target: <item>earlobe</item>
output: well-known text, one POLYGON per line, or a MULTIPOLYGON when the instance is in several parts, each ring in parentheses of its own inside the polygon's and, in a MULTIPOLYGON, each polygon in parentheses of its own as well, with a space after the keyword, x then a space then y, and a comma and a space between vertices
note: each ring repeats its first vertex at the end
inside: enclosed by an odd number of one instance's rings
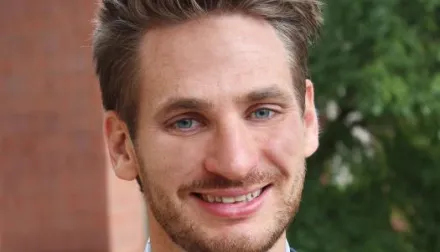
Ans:
POLYGON ((130 143, 130 137, 127 128, 125 124, 117 115, 114 111, 106 111, 104 117, 104 132, 106 143, 107 148, 109 153, 111 164, 115 173, 120 179, 127 180, 133 180, 136 178, 138 169, 137 168, 136 156, 134 148, 130 143))
POLYGON ((307 157, 311 156, 317 149, 319 145, 319 124, 318 117, 314 101, 314 89, 313 84, 310 80, 306 80, 305 106, 304 111, 304 121, 306 132, 306 140, 307 146, 305 152, 307 157))

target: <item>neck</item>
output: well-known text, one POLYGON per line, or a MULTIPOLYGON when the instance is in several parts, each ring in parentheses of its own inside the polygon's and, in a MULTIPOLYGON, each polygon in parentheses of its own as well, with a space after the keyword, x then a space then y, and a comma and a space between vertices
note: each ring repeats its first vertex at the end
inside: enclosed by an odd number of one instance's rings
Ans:
MULTIPOLYGON (((151 249, 152 252, 187 252, 184 250, 173 242, 168 235, 154 217, 148 209, 148 221, 149 237, 151 249)), ((286 243, 286 232, 283 233, 271 249, 266 252, 285 252, 287 244, 286 243)))

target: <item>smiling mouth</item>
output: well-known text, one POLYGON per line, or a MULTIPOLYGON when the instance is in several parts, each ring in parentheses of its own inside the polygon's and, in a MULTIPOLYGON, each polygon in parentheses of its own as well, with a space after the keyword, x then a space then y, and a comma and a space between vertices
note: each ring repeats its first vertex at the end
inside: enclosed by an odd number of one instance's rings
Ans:
POLYGON ((270 185, 258 189, 252 192, 246 194, 235 196, 217 196, 208 194, 194 193, 193 194, 193 195, 206 202, 211 203, 230 204, 246 202, 250 202, 254 200, 260 196, 270 185))

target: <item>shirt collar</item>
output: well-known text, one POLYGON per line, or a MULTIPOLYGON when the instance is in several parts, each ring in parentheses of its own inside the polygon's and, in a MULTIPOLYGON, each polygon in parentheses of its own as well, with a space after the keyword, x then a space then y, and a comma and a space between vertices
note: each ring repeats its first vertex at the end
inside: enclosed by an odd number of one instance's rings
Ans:
MULTIPOLYGON (((151 248, 150 239, 148 239, 147 244, 145 250, 145 252, 151 252, 151 248)), ((286 247, 285 252, 290 252, 290 247, 288 242, 286 239, 286 247)))

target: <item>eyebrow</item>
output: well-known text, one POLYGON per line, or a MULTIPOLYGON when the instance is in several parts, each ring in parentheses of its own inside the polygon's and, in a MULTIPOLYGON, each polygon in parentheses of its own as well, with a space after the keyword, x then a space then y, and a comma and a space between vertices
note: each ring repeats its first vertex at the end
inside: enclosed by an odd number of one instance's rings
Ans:
POLYGON ((207 101, 201 99, 195 98, 170 98, 166 103, 160 111, 159 114, 165 114, 178 110, 207 110, 213 107, 213 104, 207 101))
MULTIPOLYGON (((174 111, 183 110, 191 110, 206 111, 214 107, 213 103, 203 99, 187 97, 175 97, 171 98, 163 105, 158 114, 162 114, 162 115, 170 113, 174 111)), ((243 103, 251 103, 271 99, 275 99, 280 100, 283 102, 288 102, 293 98, 275 86, 271 86, 263 89, 253 91, 243 96, 236 99, 236 102, 243 103)))
POLYGON ((244 98, 239 99, 239 101, 247 103, 256 102, 264 100, 273 99, 282 100, 280 101, 286 102, 292 99, 293 98, 275 86, 271 86, 271 87, 264 88, 259 90, 253 91, 245 96, 244 98))

